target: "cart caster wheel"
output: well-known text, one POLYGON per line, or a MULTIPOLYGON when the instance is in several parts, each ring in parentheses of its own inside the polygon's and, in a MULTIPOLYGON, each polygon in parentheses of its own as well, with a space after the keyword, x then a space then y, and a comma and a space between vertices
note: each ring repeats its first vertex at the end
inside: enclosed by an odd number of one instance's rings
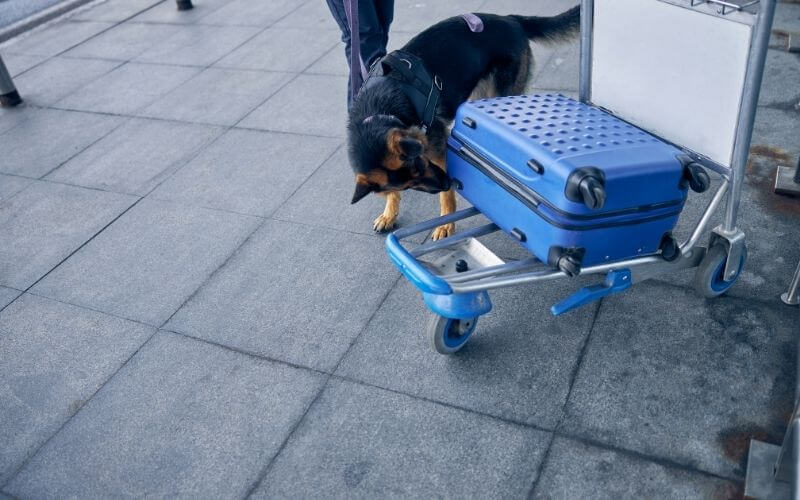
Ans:
POLYGON ((671 233, 668 233, 663 236, 660 246, 660 249, 662 258, 666 261, 671 262, 675 261, 681 254, 679 245, 677 241, 671 233))
POLYGON ((435 350, 442 354, 453 354, 462 348, 467 342, 475 330, 477 324, 478 318, 462 319, 455 319, 443 317, 435 314, 430 317, 426 327, 426 335, 430 339, 435 350))
POLYGON ((723 277, 727 258, 727 250, 725 246, 721 244, 717 244, 712 247, 705 256, 699 265, 696 271, 694 283, 695 289, 698 294, 704 297, 711 298, 721 295, 731 288, 739 277, 747 257, 747 248, 743 247, 738 269, 735 277, 729 281, 725 281, 723 277))

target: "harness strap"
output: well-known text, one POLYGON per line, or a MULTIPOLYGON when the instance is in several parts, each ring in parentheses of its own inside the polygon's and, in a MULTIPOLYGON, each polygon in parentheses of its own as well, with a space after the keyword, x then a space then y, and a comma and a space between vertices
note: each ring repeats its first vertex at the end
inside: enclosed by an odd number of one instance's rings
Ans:
POLYGON ((435 118, 435 114, 442 91, 442 83, 438 75, 431 76, 425 68, 420 58, 410 53, 398 50, 386 55, 380 62, 373 67, 365 85, 372 85, 384 78, 392 78, 401 84, 406 94, 411 101, 421 122, 420 126, 425 133, 431 126, 435 118))

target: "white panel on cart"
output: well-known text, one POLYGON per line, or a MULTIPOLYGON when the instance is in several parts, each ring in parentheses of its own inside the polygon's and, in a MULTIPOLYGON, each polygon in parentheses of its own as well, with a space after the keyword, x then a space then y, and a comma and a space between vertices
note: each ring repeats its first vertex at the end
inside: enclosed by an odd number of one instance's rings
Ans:
POLYGON ((706 156, 723 165, 730 166, 751 38, 752 29, 749 25, 657 0, 595 0, 594 16, 591 101, 625 119, 672 142, 706 156))

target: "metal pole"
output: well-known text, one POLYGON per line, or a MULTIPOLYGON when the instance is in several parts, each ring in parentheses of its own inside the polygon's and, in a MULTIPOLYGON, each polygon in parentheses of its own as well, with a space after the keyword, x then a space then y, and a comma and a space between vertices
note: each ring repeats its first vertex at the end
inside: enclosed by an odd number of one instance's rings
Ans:
POLYGON ((723 227, 724 232, 730 234, 736 232, 736 221, 748 156, 760 90, 776 5, 776 0, 762 0, 753 33, 736 132, 735 142, 732 160, 732 183, 728 199, 723 227))
POLYGON ((594 0, 581 0, 581 7, 580 60, 579 100, 588 104, 591 100, 591 81, 592 59, 592 48, 594 0))
MULTIPOLYGON (((798 266, 795 272, 788 291, 781 295, 781 299, 785 304, 790 305, 796 305, 800 304, 800 263, 798 263, 798 266)), ((800 365, 800 360, 798 360, 798 364, 800 365)))
POLYGON ((177 6, 178 11, 183 11, 193 9, 193 5, 191 0, 176 0, 177 6))
POLYGON ((795 169, 795 173, 793 177, 793 182, 797 184, 800 184, 800 159, 799 157, 797 168, 795 169))
POLYGON ((14 85, 13 81, 1 57, 0 58, 0 106, 5 107, 11 107, 20 104, 22 100, 14 85))

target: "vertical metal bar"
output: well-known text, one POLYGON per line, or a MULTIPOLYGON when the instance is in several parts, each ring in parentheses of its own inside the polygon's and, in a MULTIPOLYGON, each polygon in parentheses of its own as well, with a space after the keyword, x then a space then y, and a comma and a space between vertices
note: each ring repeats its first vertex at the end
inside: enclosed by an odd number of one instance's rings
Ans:
POLYGON ((11 77, 1 57, 0 58, 0 106, 7 107, 18 105, 22 101, 18 93, 11 77))
POLYGON ((799 158, 798 163, 798 164, 793 177, 793 182, 797 184, 800 184, 800 160, 799 158))
POLYGON ((591 100, 591 87, 593 24, 594 4, 594 0, 581 0, 581 4, 580 63, 579 96, 580 101, 588 104, 591 100))
MULTIPOLYGON (((781 295, 781 300, 788 305, 800 305, 800 262, 791 281, 789 289, 787 292, 781 295)), ((798 369, 800 369, 800 356, 798 362, 798 369)), ((799 382, 800 378, 798 378, 799 382)))
POLYGON ((799 458, 800 454, 800 421, 795 419, 791 423, 790 431, 792 435, 791 475, 791 498, 795 500, 800 500, 800 489, 798 485, 799 478, 798 477, 800 462, 799 458))
POLYGON ((733 233, 736 229, 736 221, 751 139, 767 52, 776 4, 776 0, 762 0, 752 37, 743 91, 736 132, 732 162, 732 183, 728 198, 723 229, 726 233, 733 233))

